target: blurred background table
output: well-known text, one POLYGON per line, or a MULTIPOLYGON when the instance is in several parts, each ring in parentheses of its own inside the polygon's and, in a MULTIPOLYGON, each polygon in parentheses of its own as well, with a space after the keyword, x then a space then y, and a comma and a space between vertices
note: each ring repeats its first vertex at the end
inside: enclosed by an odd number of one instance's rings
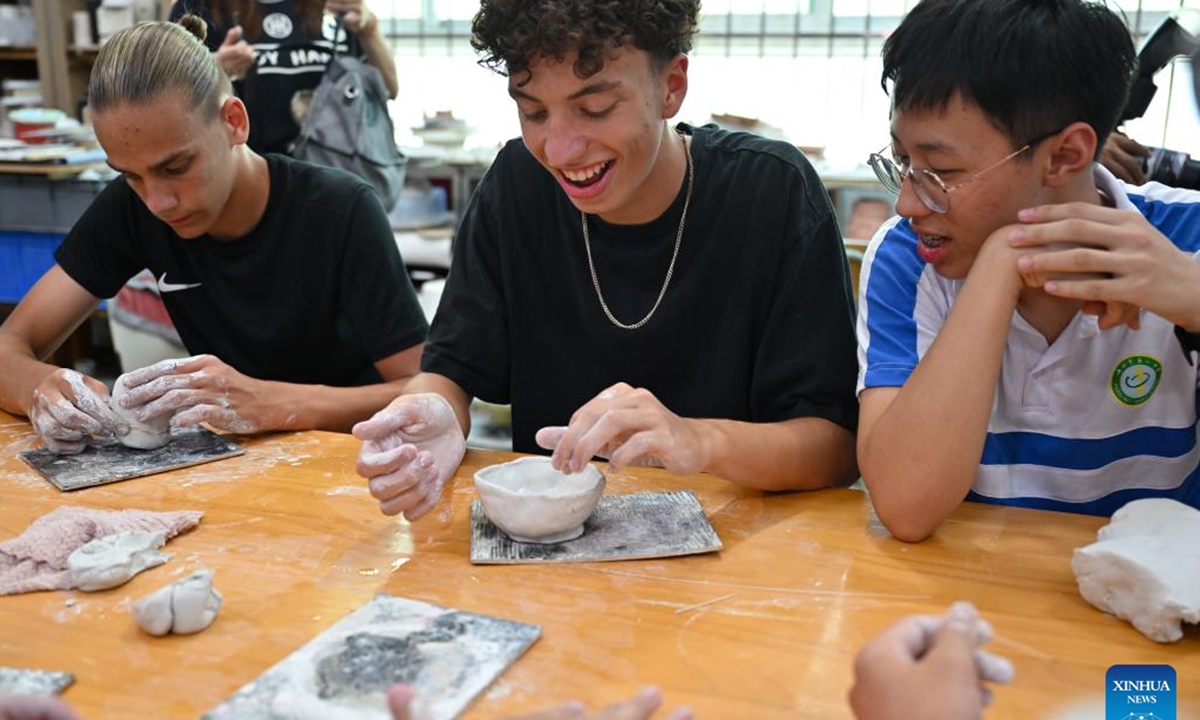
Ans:
POLYGON ((541 625, 544 636, 463 715, 481 720, 579 697, 593 705, 630 695, 645 683, 660 685, 671 707, 687 703, 703 720, 850 718, 845 700, 858 647, 898 618, 912 612, 940 613, 954 599, 972 600, 997 629, 993 650, 1009 656, 1018 668, 1016 685, 998 690, 990 718, 1050 718, 1072 703, 1103 698, 1105 670, 1112 664, 1166 663, 1178 670, 1181 717, 1200 716, 1200 631, 1193 627, 1177 645, 1158 645, 1083 602, 1068 566, 1072 550, 1093 540, 1100 518, 966 504, 927 542, 913 546, 894 541, 873 516, 865 494, 849 489, 767 496, 709 476, 677 477, 652 469, 610 474, 608 493, 689 489, 696 494, 725 546, 719 554, 618 563, 474 566, 469 563, 469 506, 475 495, 469 476, 477 467, 513 458, 509 453, 471 450, 440 506, 416 524, 382 516, 353 468, 359 444, 348 435, 314 432, 239 438, 248 451, 241 457, 69 494, 59 493, 16 456, 39 445, 27 422, 0 414, 0 539, 15 537, 34 519, 63 504, 105 509, 204 510, 199 528, 168 543, 172 561, 102 593, 50 592, 0 598, 0 664, 74 672, 77 680, 64 696, 87 718, 195 718, 379 592, 541 625), (217 623, 200 635, 151 638, 138 631, 128 613, 134 600, 201 567, 211 568, 225 601, 217 623))

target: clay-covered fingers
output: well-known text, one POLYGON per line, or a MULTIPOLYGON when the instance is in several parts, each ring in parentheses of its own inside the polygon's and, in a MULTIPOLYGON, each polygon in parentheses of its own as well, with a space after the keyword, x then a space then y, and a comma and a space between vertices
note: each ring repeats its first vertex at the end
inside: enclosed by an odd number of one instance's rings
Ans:
POLYGON ((109 395, 107 387, 99 381, 72 370, 57 371, 67 384, 67 395, 72 399, 73 405, 101 425, 101 431, 93 434, 123 434, 128 432, 128 424, 118 417, 109 404, 109 395))
POLYGON ((133 384, 126 375, 124 381, 126 392, 120 401, 124 408, 131 409, 158 411, 149 413, 152 415, 183 406, 180 398, 199 395, 204 392, 207 379, 201 371, 193 371, 158 376, 140 383, 133 384), (172 407, 163 407, 167 401, 175 403, 172 407), (168 394, 172 394, 172 400, 164 400, 168 394))
MULTIPOLYGON (((171 419, 171 426, 180 428, 198 425, 204 423, 218 430, 239 434, 250 434, 262 431, 261 427, 239 415, 234 409, 218 404, 207 404, 203 403, 192 406, 173 415, 171 419)), ((153 413, 145 412, 146 416, 153 417, 153 413)))
POLYGON ((414 428, 418 428, 428 422, 423 407, 410 402, 407 396, 399 398, 367 420, 359 422, 352 427, 351 434, 361 441, 383 442, 387 438, 406 434, 414 428))
POLYGON ((445 398, 438 394, 427 393, 399 397, 369 420, 359 423, 352 428, 353 435, 364 442, 356 462, 356 472, 367 479, 371 493, 380 503, 381 511, 388 515, 402 513, 410 520, 415 520, 431 511, 440 498, 446 482, 460 464, 466 448, 465 438, 453 408, 445 398))
POLYGON ((386 438, 394 435, 409 441, 432 440, 463 435, 453 408, 445 398, 434 392, 400 396, 369 419, 356 424, 352 429, 352 435, 363 441, 382 441, 386 438))
POLYGON ((57 454, 76 454, 86 448, 91 436, 122 435, 129 431, 128 424, 118 418, 109 405, 107 389, 98 381, 88 378, 73 370, 60 369, 51 374, 34 392, 29 411, 31 424, 48 449, 57 454))
POLYGON ((30 421, 35 432, 51 452, 60 455, 78 454, 86 448, 90 440, 90 433, 73 428, 63 422, 80 422, 79 418, 71 417, 59 419, 52 408, 43 406, 35 395, 35 401, 30 410, 30 421))
POLYGON ((356 461, 356 472, 361 476, 369 479, 394 473, 408 466, 416 457, 419 450, 414 444, 400 443, 384 445, 379 441, 368 441, 364 442, 356 461))
POLYGON ((439 502, 443 482, 433 455, 427 451, 418 451, 413 445, 406 445, 383 453, 389 457, 382 465, 394 468, 387 473, 370 476, 368 480, 368 488, 372 496, 379 501, 381 511, 388 516, 403 513, 410 520, 415 520, 427 514, 439 502))
POLYGON ((131 399, 132 392, 121 399, 121 405, 130 410, 134 418, 141 422, 145 422, 153 418, 174 414, 186 409, 209 404, 216 405, 219 397, 204 389, 188 386, 188 375, 155 380, 154 383, 168 381, 173 387, 155 396, 149 401, 139 403, 136 399, 131 399))
POLYGON ((214 355, 198 355, 190 357, 166 359, 122 375, 126 388, 131 391, 149 382, 161 377, 173 375, 183 375, 200 370, 217 360, 214 355))

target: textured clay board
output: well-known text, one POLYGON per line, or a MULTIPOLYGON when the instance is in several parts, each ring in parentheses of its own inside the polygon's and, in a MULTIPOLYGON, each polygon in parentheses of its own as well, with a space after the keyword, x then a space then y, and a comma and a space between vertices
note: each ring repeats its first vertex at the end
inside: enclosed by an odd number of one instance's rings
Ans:
POLYGON ((25 695, 50 696, 59 694, 75 680, 72 673, 0 666, 0 697, 8 695, 25 695))
POLYGON ((200 464, 244 454, 242 447, 203 428, 190 428, 172 431, 172 441, 166 446, 153 450, 138 450, 125 447, 112 439, 100 440, 77 455, 57 455, 45 449, 23 452, 19 456, 59 489, 67 491, 112 483, 200 464))
POLYGON ((488 520, 479 501, 473 502, 471 512, 471 562, 477 564, 500 564, 588 562, 645 559, 705 553, 721 550, 722 544, 694 495, 689 491, 602 496, 594 511, 585 522, 583 535, 572 540, 548 544, 515 542, 488 520))
POLYGON ((384 695, 394 683, 406 683, 416 690, 412 716, 426 720, 453 720, 542 634, 539 626, 451 609, 381 594, 323 632, 236 692, 230 699, 206 714, 200 720, 299 720, 318 717, 322 720, 391 720, 384 695))

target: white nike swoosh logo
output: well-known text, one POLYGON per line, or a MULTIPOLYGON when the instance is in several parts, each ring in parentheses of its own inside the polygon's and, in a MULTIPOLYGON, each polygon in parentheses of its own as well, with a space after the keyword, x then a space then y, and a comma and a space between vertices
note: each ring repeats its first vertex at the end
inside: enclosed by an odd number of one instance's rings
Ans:
POLYGON ((166 280, 166 271, 158 279, 157 284, 158 288, 161 293, 167 293, 200 287, 201 283, 186 284, 168 283, 166 280))

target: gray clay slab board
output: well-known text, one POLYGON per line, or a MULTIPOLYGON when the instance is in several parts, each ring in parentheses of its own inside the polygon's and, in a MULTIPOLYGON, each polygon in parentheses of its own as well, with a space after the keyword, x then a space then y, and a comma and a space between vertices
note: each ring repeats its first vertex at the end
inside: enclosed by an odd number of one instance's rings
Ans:
POLYGON ((59 694, 74 682, 74 677, 71 673, 9 667, 0 666, 0 697, 8 695, 24 695, 51 696, 59 694))
POLYGON ((451 609, 393 596, 379 595, 264 672, 260 677, 239 689, 232 697, 203 716, 201 720, 391 720, 386 704, 386 690, 397 682, 414 686, 413 717, 429 720, 453 720, 542 634, 539 626, 451 609))
POLYGON ((245 452, 241 446, 203 428, 194 427, 172 431, 172 441, 164 447, 152 450, 138 450, 125 447, 114 439, 100 440, 77 455, 57 455, 45 449, 23 452, 19 456, 60 490, 68 491, 116 482, 209 462, 239 455, 245 452))
POLYGON ((556 562, 564 563, 644 559, 697 554, 720 550, 723 545, 691 491, 603 495, 596 508, 584 523, 584 534, 572 540, 549 544, 515 542, 488 520, 479 501, 473 502, 471 512, 471 562, 477 564, 510 564, 556 562))

